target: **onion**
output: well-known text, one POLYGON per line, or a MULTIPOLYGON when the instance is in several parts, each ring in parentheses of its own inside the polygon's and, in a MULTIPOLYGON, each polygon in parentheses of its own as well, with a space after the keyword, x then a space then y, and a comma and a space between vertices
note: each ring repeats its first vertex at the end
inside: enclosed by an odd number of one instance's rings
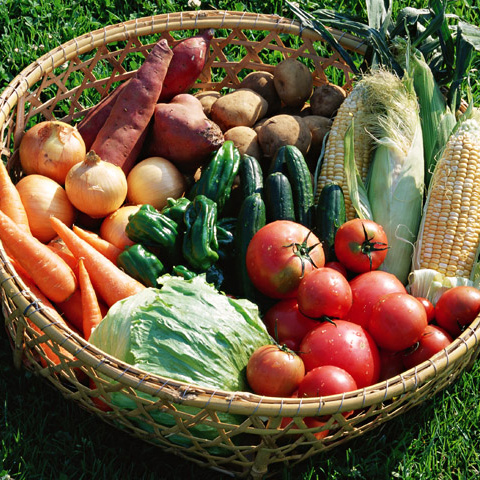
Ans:
POLYGON ((127 192, 127 183, 125 174, 121 168, 108 162, 102 160, 94 151, 89 151, 84 160, 84 161, 73 166, 69 171, 65 180, 65 187, 68 197, 71 202, 77 209, 94 218, 99 218, 104 217, 115 211, 122 205, 125 200, 127 192))
POLYGON ((75 216, 75 210, 69 200, 63 187, 55 181, 45 176, 36 174, 32 174, 24 177, 15 185, 17 189, 27 214, 30 228, 33 236, 45 243, 49 242, 57 235, 50 224, 49 217, 53 215, 64 222, 67 226, 72 226, 75 216))
POLYGON ((128 223, 128 217, 137 212, 141 205, 127 205, 120 208, 105 218, 100 227, 100 236, 114 245, 123 250, 127 246, 133 245, 135 243, 129 239, 125 232, 126 226, 128 223))
POLYGON ((167 199, 172 198, 176 199, 182 196, 185 192, 187 183, 183 175, 173 163, 162 157, 151 157, 141 161, 131 169, 127 177, 128 190, 127 197, 129 203, 136 204, 150 204, 160 211, 167 203, 167 199))
POLYGON ((60 121, 44 121, 33 126, 23 135, 19 148, 19 152, 20 162, 25 175, 36 174, 44 175, 63 185, 68 172, 73 165, 80 162, 84 159, 86 152, 86 148, 83 139, 78 131, 75 127, 60 121))

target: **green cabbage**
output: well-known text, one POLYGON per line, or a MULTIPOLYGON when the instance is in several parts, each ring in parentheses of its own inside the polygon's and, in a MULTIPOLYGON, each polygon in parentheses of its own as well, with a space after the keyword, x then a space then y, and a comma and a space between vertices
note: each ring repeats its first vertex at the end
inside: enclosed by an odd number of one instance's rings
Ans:
MULTIPOLYGON (((256 305, 245 299, 235 299, 218 292, 213 286, 207 283, 203 274, 186 281, 181 277, 166 275, 160 278, 162 288, 148 288, 113 305, 105 317, 92 333, 90 342, 105 352, 137 368, 175 380, 210 388, 232 391, 249 391, 245 373, 249 357, 259 346, 274 343, 261 319, 256 305)), ((112 403, 122 408, 135 410, 136 404, 132 399, 120 392, 112 392, 111 397, 112 403)), ((218 435, 214 427, 198 424, 189 429, 193 435, 211 440, 218 435)), ((150 411, 152 418, 163 425, 170 426, 175 424, 173 417, 166 411, 150 411)), ((222 422, 238 424, 245 419, 235 415, 218 413, 222 422)), ((191 441, 181 435, 170 435, 169 440, 184 445, 191 441)), ((181 405, 174 406, 181 410, 195 415, 198 409, 181 405)), ((134 418, 138 425, 150 432, 151 427, 147 422, 134 418)), ((154 397, 138 392, 139 396, 155 401, 154 397)), ((215 448, 213 453, 221 453, 221 449, 215 448)))

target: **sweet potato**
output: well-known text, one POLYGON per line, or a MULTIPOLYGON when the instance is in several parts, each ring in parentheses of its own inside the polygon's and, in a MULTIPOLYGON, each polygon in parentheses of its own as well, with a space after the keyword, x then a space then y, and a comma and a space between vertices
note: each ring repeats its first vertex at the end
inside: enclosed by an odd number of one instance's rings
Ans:
POLYGON ((224 136, 218 125, 206 117, 200 100, 190 94, 179 94, 168 103, 158 103, 155 108, 154 119, 149 137, 146 142, 148 146, 147 156, 158 156, 166 158, 176 165, 179 170, 187 174, 193 173, 199 167, 209 158, 211 153, 216 150, 223 144, 224 136))
POLYGON ((91 147, 102 159, 121 167, 126 174, 131 170, 141 150, 148 126, 154 112, 156 103, 160 95, 166 74, 173 55, 166 39, 162 39, 154 45, 145 61, 129 81, 127 86, 121 91, 105 123, 98 133, 96 138, 91 147))
POLYGON ((78 123, 77 128, 84 141, 87 151, 90 149, 99 131, 102 127, 110 114, 114 104, 117 100, 118 96, 128 83, 128 79, 112 91, 90 110, 84 118, 78 123))
POLYGON ((175 96, 182 93, 187 93, 192 87, 202 71, 205 65, 210 42, 214 35, 214 29, 208 29, 195 36, 183 40, 178 43, 172 48, 173 56, 163 83, 162 91, 160 95, 159 102, 168 102, 175 96))

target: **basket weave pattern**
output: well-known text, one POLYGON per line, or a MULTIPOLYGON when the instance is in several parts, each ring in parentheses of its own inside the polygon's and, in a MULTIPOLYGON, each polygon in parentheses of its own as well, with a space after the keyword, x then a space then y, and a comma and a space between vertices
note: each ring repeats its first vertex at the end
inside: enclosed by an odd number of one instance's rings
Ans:
MULTIPOLYGON (((57 324, 16 274, 4 250, 0 246, 0 272, 2 303, 7 333, 11 341, 15 366, 29 368, 42 376, 65 396, 109 423, 190 461, 241 477, 260 477, 274 473, 276 466, 291 465, 359 436, 424 401, 454 381, 476 358, 479 352, 478 319, 447 348, 428 361, 396 377, 364 389, 324 398, 286 399, 263 397, 245 392, 229 392, 217 391, 164 378, 136 369, 102 352, 62 325, 57 324), (320 428, 307 428, 303 418, 318 415, 331 415, 324 428, 329 432, 321 441, 315 435, 320 428), (110 395, 120 391, 136 408, 124 409, 114 405, 106 413, 101 407, 100 398, 109 403, 110 395), (197 436, 190 429, 199 425, 211 427, 216 434, 207 439, 197 436), (221 423, 221 413, 239 414, 243 420, 238 424, 221 423), (60 357, 57 365, 53 364, 45 355, 43 346, 47 346, 60 357), (156 413, 170 413, 169 425, 158 423, 156 413), (285 417, 294 417, 287 428, 279 428, 285 417), (347 419, 341 414, 352 410, 356 413, 347 419), (196 409, 184 411, 184 406, 196 409)), ((303 57, 312 67, 315 86, 328 82, 327 71, 334 68, 343 75, 345 89, 350 89, 353 80, 348 67, 336 53, 318 54, 328 50, 315 32, 301 31, 298 23, 279 17, 241 12, 212 12, 208 11, 160 15, 115 25, 78 37, 43 56, 17 76, 0 96, 1 154, 13 175, 19 177, 18 147, 24 131, 32 124, 48 118, 76 122, 93 104, 92 97, 102 98, 117 84, 129 78, 156 41, 163 37, 173 45, 184 34, 205 28, 216 28, 207 63, 197 87, 204 90, 219 90, 237 85, 245 74, 254 70, 272 71, 273 66, 265 62, 265 52, 275 52, 279 61, 287 57, 303 57), (229 52, 232 48, 243 55, 240 61, 230 61, 229 52)), ((344 47, 362 54, 364 48, 357 39, 332 31, 344 47)))

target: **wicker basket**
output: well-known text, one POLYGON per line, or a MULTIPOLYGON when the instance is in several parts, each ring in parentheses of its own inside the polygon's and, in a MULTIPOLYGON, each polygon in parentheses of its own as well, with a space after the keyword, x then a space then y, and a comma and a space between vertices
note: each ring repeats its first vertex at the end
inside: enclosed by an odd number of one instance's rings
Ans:
MULTIPOLYGON (((250 393, 216 391, 148 374, 105 354, 68 329, 55 323, 36 298, 17 276, 4 251, 0 247, 0 270, 2 306, 16 366, 31 369, 46 379, 66 397, 113 425, 188 460, 239 477, 259 478, 273 475, 286 465, 290 466, 363 434, 424 401, 453 382, 464 369, 469 367, 478 354, 478 319, 446 349, 421 365, 389 380, 354 392, 324 398, 286 399, 262 397, 250 393), (110 411, 104 411, 98 397, 108 403, 112 392, 121 392, 134 403, 135 409, 124 409, 112 404, 110 411), (308 428, 302 418, 317 415, 329 415, 324 439, 317 439, 319 428, 308 428), (215 434, 208 439, 195 435, 190 428, 197 425, 208 426, 215 434), (221 423, 221 413, 237 414, 243 420, 238 424, 221 423), (56 366, 45 355, 42 345, 48 345, 61 359, 56 366), (160 412, 170 414, 171 421, 167 426, 156 421, 160 412), (281 429, 283 417, 294 417, 293 422, 281 429), (341 413, 352 410, 356 413, 347 419, 341 413), (196 408, 185 411, 185 406, 196 408)), ((81 118, 92 104, 92 91, 100 99, 115 85, 132 76, 129 59, 144 55, 161 36, 174 43, 182 36, 203 28, 216 28, 206 66, 197 88, 220 90, 237 85, 244 74, 254 70, 272 71, 274 66, 264 63, 265 52, 275 52, 279 61, 287 56, 302 57, 311 65, 316 85, 329 82, 328 72, 334 70, 343 78, 345 88, 351 88, 352 80, 349 69, 336 52, 320 55, 328 50, 318 35, 308 30, 302 30, 297 22, 274 16, 241 12, 199 11, 154 16, 107 27, 76 38, 41 57, 13 80, 0 97, 1 153, 13 173, 17 167, 17 149, 26 127, 43 119, 58 119, 71 123, 81 118), (229 61, 228 47, 244 54, 240 62, 229 61)), ((338 41, 346 48, 362 54, 364 50, 358 39, 333 31, 338 41)))

